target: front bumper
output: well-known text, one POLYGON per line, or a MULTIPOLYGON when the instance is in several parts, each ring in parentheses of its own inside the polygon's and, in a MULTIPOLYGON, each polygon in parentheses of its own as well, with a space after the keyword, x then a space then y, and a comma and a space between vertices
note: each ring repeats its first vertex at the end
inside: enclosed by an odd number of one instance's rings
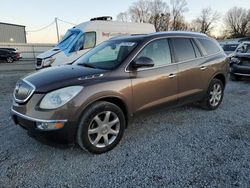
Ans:
POLYGON ((72 129, 73 125, 69 121, 65 119, 61 120, 47 120, 34 118, 20 113, 12 109, 11 111, 11 115, 13 120, 15 124, 19 125, 30 133, 35 136, 43 137, 53 141, 59 142, 63 144, 69 144, 74 143, 75 137, 74 132, 72 129), (63 127, 59 129, 49 130, 42 130, 37 127, 38 123, 60 123, 58 122, 64 123, 63 127))
POLYGON ((241 65, 237 64, 232 64, 230 68, 230 73, 233 75, 245 76, 249 76, 250 78, 250 66, 241 65))

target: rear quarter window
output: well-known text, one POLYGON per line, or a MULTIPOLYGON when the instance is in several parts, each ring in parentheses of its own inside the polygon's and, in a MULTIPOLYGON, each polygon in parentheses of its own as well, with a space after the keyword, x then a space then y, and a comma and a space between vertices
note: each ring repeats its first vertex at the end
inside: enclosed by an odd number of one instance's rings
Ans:
POLYGON ((207 55, 215 54, 216 53, 220 51, 220 49, 218 45, 213 40, 207 39, 198 39, 198 40, 201 44, 207 53, 207 55))

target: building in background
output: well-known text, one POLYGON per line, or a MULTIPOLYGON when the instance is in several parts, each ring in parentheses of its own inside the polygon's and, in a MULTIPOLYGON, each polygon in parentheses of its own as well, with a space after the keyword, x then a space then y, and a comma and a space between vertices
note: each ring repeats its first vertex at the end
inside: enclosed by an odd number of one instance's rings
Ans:
POLYGON ((21 25, 12 24, 8 23, 4 23, 0 22, 0 42, 9 43, 27 43, 26 36, 25 26, 21 25))

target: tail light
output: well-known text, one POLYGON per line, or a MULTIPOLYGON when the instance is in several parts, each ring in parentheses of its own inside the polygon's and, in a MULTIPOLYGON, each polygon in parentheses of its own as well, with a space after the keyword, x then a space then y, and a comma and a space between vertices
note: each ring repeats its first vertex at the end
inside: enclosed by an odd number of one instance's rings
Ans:
POLYGON ((18 53, 20 52, 16 53, 16 57, 19 58, 20 57, 20 53, 18 53))

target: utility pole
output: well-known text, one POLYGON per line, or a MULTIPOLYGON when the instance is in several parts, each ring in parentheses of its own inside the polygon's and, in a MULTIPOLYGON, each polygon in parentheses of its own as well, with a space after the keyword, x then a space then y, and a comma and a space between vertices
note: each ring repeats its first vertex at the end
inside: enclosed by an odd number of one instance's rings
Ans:
POLYGON ((58 18, 56 16, 55 20, 57 33, 57 40, 59 43, 59 35, 58 22, 58 18))

